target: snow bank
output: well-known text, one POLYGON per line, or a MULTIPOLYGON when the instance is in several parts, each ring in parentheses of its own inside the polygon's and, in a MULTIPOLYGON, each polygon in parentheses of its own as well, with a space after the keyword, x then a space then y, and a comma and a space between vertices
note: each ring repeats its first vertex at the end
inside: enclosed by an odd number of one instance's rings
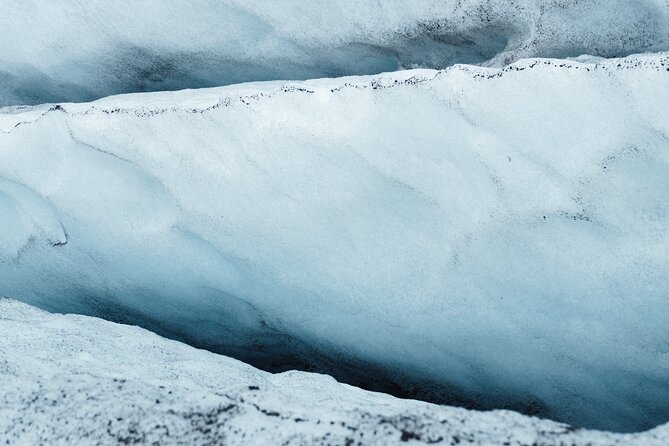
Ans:
POLYGON ((456 66, 445 71, 416 70, 378 76, 288 83, 272 82, 194 91, 118 96, 91 103, 7 109, 0 115, 0 293, 52 310, 84 313, 136 324, 275 370, 302 367, 340 371, 341 377, 370 386, 478 407, 511 407, 580 425, 623 430, 647 428, 667 421, 669 413, 669 248, 669 118, 669 60, 666 54, 588 63, 540 59, 523 61, 502 69, 456 66))
POLYGON ((255 80, 299 79, 385 72, 404 67, 444 68, 454 63, 504 64, 526 57, 564 57, 585 54, 612 57, 647 51, 669 51, 669 2, 665 0, 383 0, 272 0, 193 0, 186 6, 177 0, 113 1, 56 0, 47 2, 39 1, 3 2, 0 11, 0 106, 65 101, 83 101, 119 93, 216 86, 255 80))
POLYGON ((4 444, 185 444, 394 444, 403 442, 418 444, 531 445, 607 445, 624 444, 665 445, 669 438, 669 424, 634 436, 572 429, 568 426, 504 411, 483 413, 395 398, 340 384, 327 376, 296 372, 271 375, 234 360, 163 339, 145 330, 87 317, 51 315, 15 301, 0 298, 0 415, 0 441, 4 444))

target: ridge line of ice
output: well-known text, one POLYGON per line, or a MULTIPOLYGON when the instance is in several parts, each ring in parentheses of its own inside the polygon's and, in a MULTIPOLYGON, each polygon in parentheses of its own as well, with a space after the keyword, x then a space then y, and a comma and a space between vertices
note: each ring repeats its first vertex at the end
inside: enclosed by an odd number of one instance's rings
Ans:
POLYGON ((15 122, 10 129, 0 127, 0 132, 7 133, 22 125, 34 123, 48 113, 54 111, 66 111, 70 116, 83 115, 93 112, 112 113, 124 113, 135 110, 137 115, 146 116, 172 111, 192 113, 200 113, 235 103, 249 105, 247 101, 255 101, 269 98, 281 93, 301 92, 310 94, 317 93, 335 92, 350 88, 391 88, 409 84, 421 84, 452 73, 465 73, 471 76, 491 79, 510 73, 538 67, 547 67, 582 70, 643 68, 656 70, 663 69, 669 73, 669 52, 635 54, 619 58, 599 58, 579 60, 575 59, 559 59, 542 57, 522 59, 503 67, 489 67, 467 64, 456 64, 440 70, 428 69, 410 69, 370 75, 360 75, 290 81, 279 80, 247 82, 216 87, 170 91, 139 92, 114 95, 88 102, 74 103, 63 102, 56 104, 44 104, 32 106, 17 106, 0 107, 0 118, 20 115, 50 107, 35 119, 15 122), (215 95, 216 102, 205 105, 197 102, 215 95), (134 106, 119 107, 119 104, 132 103, 133 99, 142 99, 134 106), (173 104, 180 104, 179 108, 173 104))

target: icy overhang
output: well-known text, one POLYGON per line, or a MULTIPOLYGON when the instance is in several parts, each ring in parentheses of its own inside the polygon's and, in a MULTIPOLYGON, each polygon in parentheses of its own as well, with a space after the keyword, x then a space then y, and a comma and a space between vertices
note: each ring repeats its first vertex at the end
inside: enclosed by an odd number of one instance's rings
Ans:
POLYGON ((284 79, 301 79, 369 74, 419 67, 440 69, 459 62, 501 66, 525 57, 565 57, 586 54, 613 58, 646 51, 669 50, 669 4, 664 0, 420 0, 299 0, 267 1, 263 0, 191 1, 187 2, 157 0, 91 1, 57 0, 45 2, 4 2, 0 9, 0 106, 68 101, 84 101, 121 93, 219 86, 249 81, 284 79))

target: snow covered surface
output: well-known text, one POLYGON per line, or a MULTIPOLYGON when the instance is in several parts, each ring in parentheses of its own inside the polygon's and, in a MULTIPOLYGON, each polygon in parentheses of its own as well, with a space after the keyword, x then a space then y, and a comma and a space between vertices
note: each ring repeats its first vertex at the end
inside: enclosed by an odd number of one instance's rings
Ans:
POLYGON ((0 440, 4 444, 81 444, 296 444, 386 444, 563 445, 666 445, 669 440, 669 424, 644 433, 627 435, 573 429, 568 426, 506 411, 478 412, 395 398, 340 384, 328 376, 299 372, 271 375, 232 359, 167 340, 145 330, 83 316, 53 315, 9 299, 0 299, 0 440))
POLYGON ((272 369, 346 370, 372 387, 391 386, 432 400, 457 402, 474 407, 513 407, 577 425, 618 430, 645 430, 669 419, 669 118, 669 59, 666 53, 603 61, 525 60, 502 69, 458 65, 444 71, 410 70, 381 76, 247 84, 213 89, 116 96, 91 103, 4 109, 0 115, 0 294, 55 311, 83 313, 136 324, 272 369))
POLYGON ((639 52, 669 50, 669 0, 369 0, 190 0, 186 9, 180 0, 50 0, 0 1, 0 105, 34 104, 48 102, 90 100, 116 93, 215 86, 255 80, 296 79, 376 73, 410 67, 443 68, 454 63, 504 64, 525 57, 565 57, 589 54, 613 58, 639 52))

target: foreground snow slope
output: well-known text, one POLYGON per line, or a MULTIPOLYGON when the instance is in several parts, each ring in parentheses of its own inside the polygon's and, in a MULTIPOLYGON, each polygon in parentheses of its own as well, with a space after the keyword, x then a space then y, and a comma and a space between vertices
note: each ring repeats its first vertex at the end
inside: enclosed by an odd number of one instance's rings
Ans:
POLYGON ((572 429, 568 426, 504 411, 485 413, 398 399, 340 384, 328 376, 297 372, 271 375, 232 359, 189 347, 135 327, 120 325, 89 317, 52 315, 9 299, 0 299, 0 410, 0 443, 5 444, 220 444, 393 444, 405 442, 416 444, 533 445, 665 445, 669 439, 669 424, 637 435, 620 435, 572 429))
POLYGON ((117 93, 223 85, 253 80, 298 79, 355 74, 372 74, 404 67, 443 68, 454 63, 506 63, 522 57, 566 57, 589 53, 609 58, 639 52, 669 50, 669 0, 661 0, 291 0, 192 0, 187 7, 179 0, 90 0, 0 1, 0 105, 89 100, 117 93))
POLYGON ((669 61, 666 54, 590 63, 544 60, 525 60, 502 70, 458 65, 445 71, 407 71, 379 76, 289 83, 265 83, 204 90, 111 97, 94 103, 4 110, 0 117, 0 293, 52 310, 84 313, 137 324, 275 370, 304 367, 341 372, 338 376, 368 385, 476 407, 514 407, 579 425, 628 430, 652 427, 669 419, 669 117, 669 61))

